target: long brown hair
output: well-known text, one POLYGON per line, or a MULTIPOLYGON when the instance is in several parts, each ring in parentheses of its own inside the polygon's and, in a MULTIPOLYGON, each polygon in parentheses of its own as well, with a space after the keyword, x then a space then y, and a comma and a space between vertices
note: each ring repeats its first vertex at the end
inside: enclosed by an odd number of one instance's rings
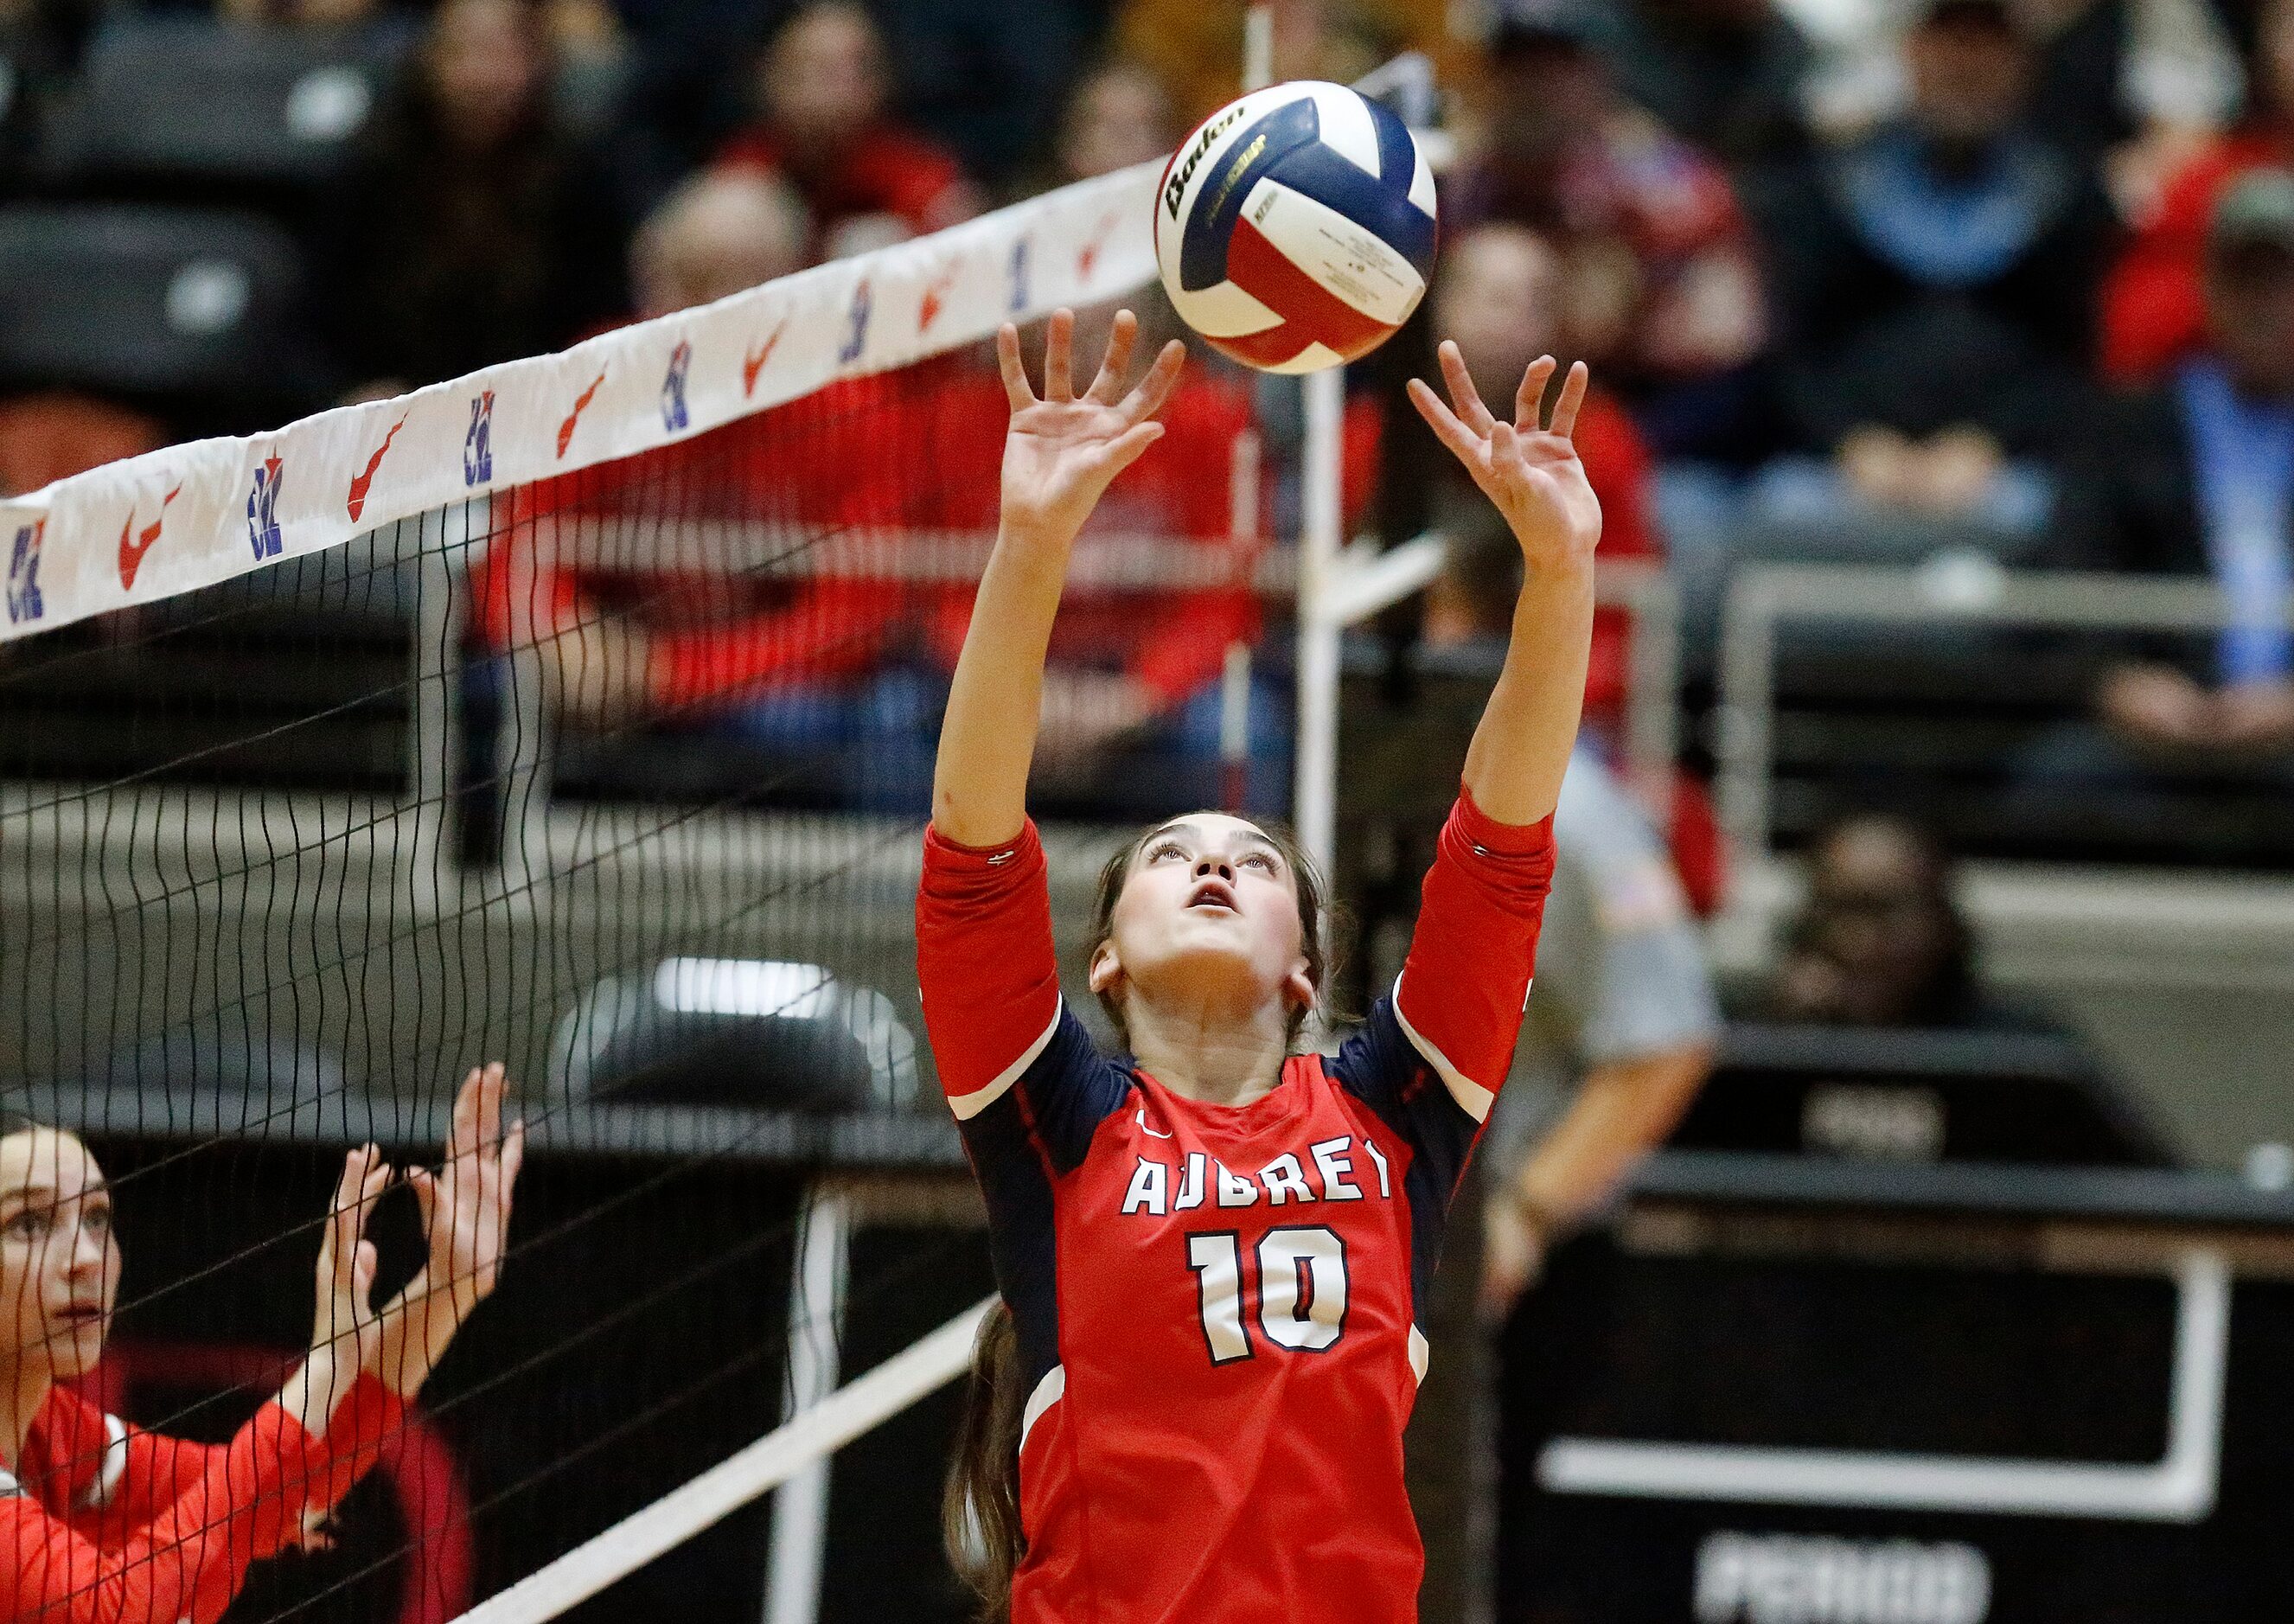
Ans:
POLYGON ((983 1321, 978 1336, 956 1447, 944 1489, 941 1515, 944 1546, 958 1578, 978 1596, 982 1624, 1008 1619, 1013 1576, 1026 1548, 1020 1508, 1019 1456, 1024 1407, 1016 1327, 1008 1306, 999 1300, 983 1321))
MULTIPOLYGON (((964 1410, 942 1499, 942 1533, 949 1560, 959 1578, 980 1598, 982 1624, 1008 1620, 1013 1579, 1026 1548, 1020 1508, 1019 1454, 1026 1398, 1014 1322, 1007 1305, 999 1302, 983 1321, 976 1343, 964 1410)), ((1300 917, 1302 953, 1319 1002, 1327 988, 1333 956, 1323 878, 1289 829, 1278 823, 1252 820, 1281 853, 1295 878, 1300 917)), ((1128 842, 1108 860, 1098 878, 1086 961, 1113 935, 1113 914, 1135 858, 1165 823, 1128 842)), ((1119 998, 1102 992, 1100 1005, 1127 1047, 1129 1032, 1119 998)), ((1294 1045, 1313 1008, 1304 1006, 1291 1012, 1288 1035, 1294 1045)))

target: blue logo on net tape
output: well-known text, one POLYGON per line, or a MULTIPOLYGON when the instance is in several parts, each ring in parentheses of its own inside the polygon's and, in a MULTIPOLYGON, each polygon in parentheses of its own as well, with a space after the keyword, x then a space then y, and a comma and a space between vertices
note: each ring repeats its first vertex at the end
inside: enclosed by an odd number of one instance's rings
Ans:
POLYGON ((40 620, 45 609, 38 578, 45 526, 45 519, 18 528, 11 551, 5 596, 7 615, 12 624, 40 620))
POLYGON ((463 469, 466 488, 490 482, 493 477, 493 463, 491 452, 491 428, 495 396, 493 391, 486 390, 470 400, 470 418, 463 449, 463 469))

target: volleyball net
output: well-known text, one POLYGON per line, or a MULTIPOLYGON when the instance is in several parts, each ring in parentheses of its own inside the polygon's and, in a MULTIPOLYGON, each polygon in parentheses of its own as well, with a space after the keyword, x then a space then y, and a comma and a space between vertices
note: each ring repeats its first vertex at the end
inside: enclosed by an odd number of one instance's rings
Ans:
MULTIPOLYGON (((139 1427, 219 1443, 273 1391, 308 1339, 320 1220, 347 1147, 436 1164, 456 1087, 472 1065, 505 1060, 530 1144, 501 1279, 314 1550, 257 1563, 232 1617, 517 1621, 673 1607, 692 1617, 962 1616, 931 1544, 956 1395, 909 1408, 961 1370, 988 1277, 975 1196, 923 1048, 913 982, 912 901, 940 703, 993 527, 1005 407, 988 344, 997 324, 1078 307, 1085 345, 1151 280, 1151 166, 1080 184, 945 232, 411 395, 330 411, 267 435, 179 445, 0 503, 6 579, 0 685, 0 1103, 81 1136, 103 1167, 126 1264, 110 1342, 78 1391, 139 1427), (868 1553, 842 1568, 821 1532, 840 1505, 869 1521, 868 1553)), ((1277 461, 1261 451, 1249 382, 1196 358, 1159 448, 1114 491, 1079 550, 1048 686, 1040 804, 1069 818, 1054 902, 1074 922, 1104 825, 1209 803, 1280 810, 1289 783, 1289 670, 1268 629, 1288 614, 1291 553, 1267 544, 1277 461)), ((394 1190, 372 1218, 386 1295, 421 1253, 415 1201, 394 1190)), ((62 1482, 102 1487, 106 1438, 91 1436, 62 1482)))

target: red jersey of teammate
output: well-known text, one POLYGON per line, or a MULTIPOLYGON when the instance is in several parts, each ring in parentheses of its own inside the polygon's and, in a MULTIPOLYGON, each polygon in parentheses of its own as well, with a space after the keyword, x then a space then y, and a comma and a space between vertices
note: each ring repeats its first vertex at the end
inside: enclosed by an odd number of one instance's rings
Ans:
POLYGON ((1423 1555, 1403 1484, 1403 1431, 1427 1362, 1421 1318, 1451 1199, 1513 1053, 1553 862, 1550 825, 1496 824, 1462 796, 1443 833, 1403 975, 1336 1057, 1293 1057, 1273 1092, 1249 1106, 1224 1109, 1182 1098, 1127 1061, 1104 1058, 1062 998, 1056 979, 1045 865, 1032 824, 1007 849, 972 851, 928 833, 918 908, 919 976, 931 1048, 987 1200, 998 1285, 1014 1317, 1027 1399, 1020 1457, 1027 1555, 1014 1579, 1013 1624, 1395 1623, 1414 1618, 1423 1555))
POLYGON ((372 1376, 362 1376, 334 1416, 326 1437, 313 1439, 278 1404, 268 1404, 226 1445, 207 1445, 168 1438, 127 1426, 64 1386, 54 1387, 37 1415, 14 1473, 0 1471, 0 1619, 61 1624, 215 1624, 236 1595, 253 1561, 279 1554, 299 1530, 305 1509, 329 1511, 367 1471, 403 1415, 399 1400, 372 1376))

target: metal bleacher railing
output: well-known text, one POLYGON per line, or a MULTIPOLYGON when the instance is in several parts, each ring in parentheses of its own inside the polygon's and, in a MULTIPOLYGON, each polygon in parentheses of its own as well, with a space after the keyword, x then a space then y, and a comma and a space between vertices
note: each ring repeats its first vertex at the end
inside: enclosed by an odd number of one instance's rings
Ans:
POLYGON ((1779 631, 1791 622, 1866 628, 1943 627, 2121 634, 2208 632, 2228 624, 2228 606, 2212 583, 2087 572, 2005 570, 1983 559, 1951 558, 1909 568, 1808 563, 1750 565, 1736 574, 1725 600, 1719 655, 1716 801, 1722 826, 1738 852, 1755 858, 1769 853, 1777 834, 1775 789, 1777 742, 1779 631))

